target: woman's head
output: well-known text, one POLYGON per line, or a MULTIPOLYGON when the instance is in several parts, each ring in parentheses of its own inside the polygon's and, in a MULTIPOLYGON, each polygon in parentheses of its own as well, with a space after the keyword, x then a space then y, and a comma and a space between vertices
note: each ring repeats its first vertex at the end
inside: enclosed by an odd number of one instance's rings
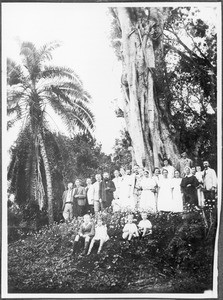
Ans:
POLYGON ((175 178, 180 178, 180 174, 178 170, 175 170, 174 175, 175 178))
POLYGON ((149 171, 145 169, 144 171, 144 175, 145 177, 149 177, 149 171))
POLYGON ((157 176, 160 174, 160 169, 157 167, 155 167, 154 171, 154 175, 157 176))
POLYGON ((189 175, 191 173, 191 169, 189 167, 185 167, 184 171, 186 175, 189 175))
POLYGON ((162 171, 162 174, 164 178, 167 178, 168 176, 168 170, 164 168, 162 171))

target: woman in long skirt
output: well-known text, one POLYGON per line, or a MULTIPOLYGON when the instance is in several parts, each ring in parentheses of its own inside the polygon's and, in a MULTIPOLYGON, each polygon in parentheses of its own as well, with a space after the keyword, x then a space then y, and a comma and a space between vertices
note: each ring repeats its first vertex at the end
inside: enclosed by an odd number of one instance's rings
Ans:
POLYGON ((140 211, 147 210, 153 213, 157 212, 156 211, 156 206, 155 191, 156 183, 154 179, 149 177, 149 172, 150 171, 146 170, 144 171, 144 175, 140 183, 140 187, 142 190, 139 202, 139 209, 140 211))
POLYGON ((162 171, 162 175, 159 180, 158 185, 158 194, 157 207, 158 211, 164 211, 169 212, 173 210, 172 188, 172 180, 168 178, 168 170, 164 169, 162 171))
POLYGON ((191 171, 189 167, 186 167, 185 170, 185 176, 182 180, 181 182, 181 186, 183 194, 184 202, 185 206, 192 206, 190 205, 198 206, 197 188, 199 185, 199 183, 197 179, 194 175, 191 174, 191 171))
POLYGON ((132 180, 130 175, 126 175, 124 168, 121 168, 120 170, 121 178, 119 192, 119 202, 122 210, 123 209, 127 208, 133 210, 135 207, 135 203, 134 199, 133 194, 132 180))

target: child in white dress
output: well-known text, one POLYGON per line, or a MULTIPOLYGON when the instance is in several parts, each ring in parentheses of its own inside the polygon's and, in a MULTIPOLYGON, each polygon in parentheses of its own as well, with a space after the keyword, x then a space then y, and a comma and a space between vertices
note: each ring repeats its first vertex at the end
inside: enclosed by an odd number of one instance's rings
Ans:
POLYGON ((136 224, 133 223, 133 216, 134 215, 130 214, 128 216, 127 222, 124 227, 123 229, 123 233, 122 235, 123 239, 128 239, 129 241, 133 238, 131 237, 138 237, 139 235, 138 230, 136 224))
POLYGON ((141 215, 142 219, 139 223, 138 225, 139 231, 139 236, 142 237, 143 237, 152 233, 152 224, 147 218, 147 214, 146 212, 142 212, 141 215))
POLYGON ((104 244, 109 238, 108 234, 107 233, 107 226, 104 224, 102 219, 100 217, 97 222, 97 224, 95 228, 95 234, 91 241, 87 255, 89 255, 90 254, 95 242, 95 241, 99 241, 100 243, 99 242, 98 255, 101 251, 102 247, 104 244))

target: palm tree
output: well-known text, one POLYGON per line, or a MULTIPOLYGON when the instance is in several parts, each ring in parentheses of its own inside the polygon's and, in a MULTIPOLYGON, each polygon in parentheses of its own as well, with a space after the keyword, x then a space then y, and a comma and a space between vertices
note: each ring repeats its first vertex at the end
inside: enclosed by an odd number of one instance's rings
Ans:
MULTIPOLYGON (((30 145, 24 158, 24 175, 26 179, 29 198, 38 201, 41 210, 45 198, 47 198, 49 224, 53 224, 53 198, 52 183, 50 167, 45 140, 45 132, 51 130, 50 125, 51 111, 53 110, 62 120, 69 132, 74 134, 78 130, 83 132, 88 131, 92 134, 94 126, 94 118, 92 113, 88 107, 90 99, 90 95, 84 90, 81 80, 71 69, 63 67, 57 67, 45 64, 53 58, 51 52, 60 45, 55 42, 49 43, 37 49, 33 43, 27 42, 21 43, 21 50, 22 64, 18 65, 9 58, 7 62, 7 82, 8 86, 7 105, 7 110, 10 120, 8 123, 8 128, 20 122, 21 128, 17 142, 17 148, 19 148, 28 136, 30 145), (43 175, 46 180, 46 188, 44 188, 43 179, 43 175), (45 168, 40 168, 42 164, 45 168)), ((13 157, 10 168, 11 175, 14 170, 18 170, 18 158, 13 157)))

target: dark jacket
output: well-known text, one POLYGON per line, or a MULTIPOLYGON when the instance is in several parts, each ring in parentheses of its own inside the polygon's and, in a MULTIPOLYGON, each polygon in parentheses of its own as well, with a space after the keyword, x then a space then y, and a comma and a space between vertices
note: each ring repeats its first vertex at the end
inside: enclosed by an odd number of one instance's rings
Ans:
POLYGON ((104 208, 111 206, 111 203, 113 199, 113 193, 116 189, 113 181, 109 179, 107 180, 103 179, 102 182, 101 186, 101 190, 102 200, 104 208))

